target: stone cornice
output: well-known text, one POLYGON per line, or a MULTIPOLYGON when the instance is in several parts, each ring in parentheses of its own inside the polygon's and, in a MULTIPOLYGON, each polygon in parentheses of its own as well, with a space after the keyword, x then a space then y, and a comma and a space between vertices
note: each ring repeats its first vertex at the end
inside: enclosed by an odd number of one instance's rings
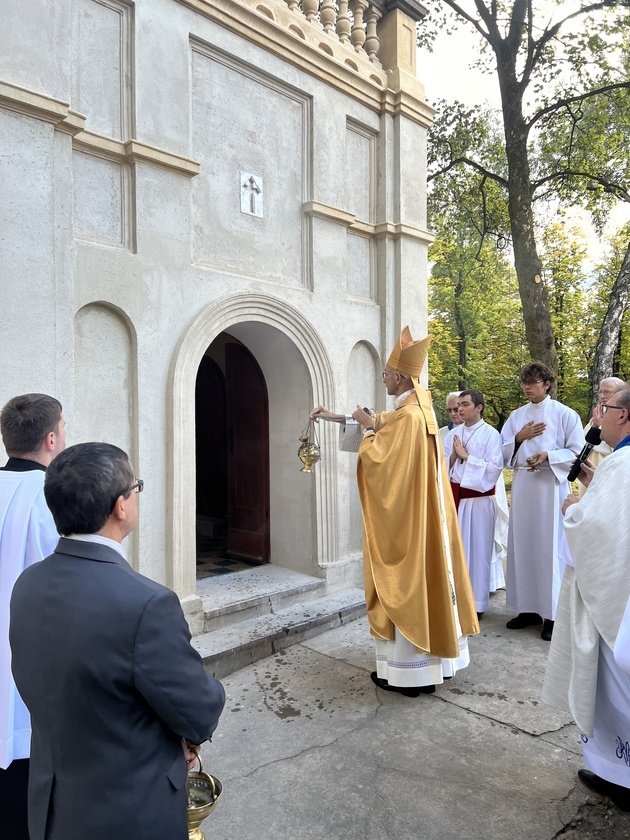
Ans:
POLYGON ((397 9, 403 12, 415 22, 418 22, 428 15, 428 10, 417 0, 382 0, 382 10, 385 14, 393 10, 397 9))
POLYGON ((85 122, 85 117, 77 112, 72 110, 67 102, 0 80, 0 107, 53 124, 56 129, 71 134, 76 134, 83 129, 85 122))
POLYGON ((434 236, 425 230, 412 225, 402 223, 384 222, 373 224, 359 220, 355 215, 347 211, 316 201, 310 201, 303 204, 303 209, 306 214, 321 219, 343 226, 351 232, 368 236, 383 237, 394 239, 412 239, 430 245, 434 240, 434 236))
POLYGON ((133 139, 125 142, 117 140, 89 131, 82 131, 73 138, 73 149, 120 162, 131 163, 142 163, 190 177, 197 175, 200 169, 200 164, 196 161, 158 148, 133 139))
POLYGON ((69 103, 0 80, 0 107, 52 124, 56 130, 72 135, 74 149, 109 159, 132 164, 141 163, 168 170, 189 177, 197 176, 201 165, 196 161, 142 142, 134 138, 125 142, 98 134, 85 129, 85 117, 70 108, 69 103))
POLYGON ((318 23, 311 25, 301 13, 289 9, 284 0, 175 0, 178 2, 308 73, 357 100, 378 113, 402 115, 426 127, 430 125, 433 111, 423 100, 423 87, 414 77, 412 86, 390 90, 390 79, 399 84, 399 77, 387 73, 380 66, 325 32, 318 23))

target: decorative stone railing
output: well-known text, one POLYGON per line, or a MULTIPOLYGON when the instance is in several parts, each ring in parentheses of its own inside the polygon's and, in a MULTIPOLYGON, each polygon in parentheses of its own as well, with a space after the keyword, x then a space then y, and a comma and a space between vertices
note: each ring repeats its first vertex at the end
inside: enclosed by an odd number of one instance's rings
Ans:
POLYGON ((328 35, 339 40, 357 53, 367 58, 378 67, 382 66, 378 58, 380 43, 377 31, 377 24, 383 13, 382 2, 374 2, 374 0, 285 0, 290 10, 313 26, 321 28, 328 35))

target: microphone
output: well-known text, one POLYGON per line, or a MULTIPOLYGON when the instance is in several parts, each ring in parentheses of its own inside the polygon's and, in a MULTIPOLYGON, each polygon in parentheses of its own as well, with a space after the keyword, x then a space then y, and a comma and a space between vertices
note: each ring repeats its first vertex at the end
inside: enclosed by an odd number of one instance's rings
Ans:
POLYGON ((601 441, 601 432, 599 428, 593 427, 587 432, 585 439, 586 443, 573 465, 566 479, 570 482, 574 481, 579 476, 581 464, 587 460, 594 447, 598 445, 601 441))

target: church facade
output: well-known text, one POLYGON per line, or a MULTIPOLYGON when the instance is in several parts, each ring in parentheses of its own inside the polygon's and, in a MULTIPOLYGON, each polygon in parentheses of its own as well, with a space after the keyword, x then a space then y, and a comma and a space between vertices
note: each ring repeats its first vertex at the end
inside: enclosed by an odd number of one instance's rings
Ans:
POLYGON ((321 460, 310 475, 301 472, 296 450, 311 407, 320 403, 339 411, 362 405, 385 408, 381 366, 406 322, 418 336, 425 329, 427 253, 425 139, 432 114, 416 75, 415 25, 424 12, 417 0, 135 0, 5 0, 0 13, 0 172, 1 356, 0 401, 31 390, 49 393, 62 400, 70 443, 101 439, 124 447, 145 487, 131 556, 136 569, 175 588, 191 617, 196 608, 196 548, 199 529, 215 528, 231 554, 325 578, 332 590, 361 581, 361 522, 355 483, 356 455, 338 450, 338 427, 320 423, 321 460))

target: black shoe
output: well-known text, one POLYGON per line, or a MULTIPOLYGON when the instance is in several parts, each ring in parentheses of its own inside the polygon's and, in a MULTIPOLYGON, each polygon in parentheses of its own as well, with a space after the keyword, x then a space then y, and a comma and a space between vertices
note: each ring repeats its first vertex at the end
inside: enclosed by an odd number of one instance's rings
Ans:
POLYGON ((479 622, 483 617, 484 615, 484 612, 477 612, 477 618, 479 622))
POLYGON ((546 641, 551 641, 554 627, 554 621, 548 619, 544 619, 542 632, 541 633, 541 638, 546 641))
POLYGON ((590 789, 596 793, 610 798, 615 805, 621 810, 625 812, 630 811, 630 789, 624 787, 608 781, 600 777, 591 771, 581 768, 578 772, 579 779, 590 789))
POLYGON ((520 613, 514 618, 510 620, 506 623, 506 628, 511 629, 522 629, 531 626, 541 624, 543 621, 542 617, 538 614, 534 613, 520 613))
POLYGON ((384 690, 402 694, 403 696, 412 697, 417 697, 421 694, 430 694, 435 692, 435 685, 429 685, 418 687, 409 687, 409 688, 394 686, 390 685, 387 680, 378 677, 376 672, 371 672, 370 676, 375 685, 384 690))

